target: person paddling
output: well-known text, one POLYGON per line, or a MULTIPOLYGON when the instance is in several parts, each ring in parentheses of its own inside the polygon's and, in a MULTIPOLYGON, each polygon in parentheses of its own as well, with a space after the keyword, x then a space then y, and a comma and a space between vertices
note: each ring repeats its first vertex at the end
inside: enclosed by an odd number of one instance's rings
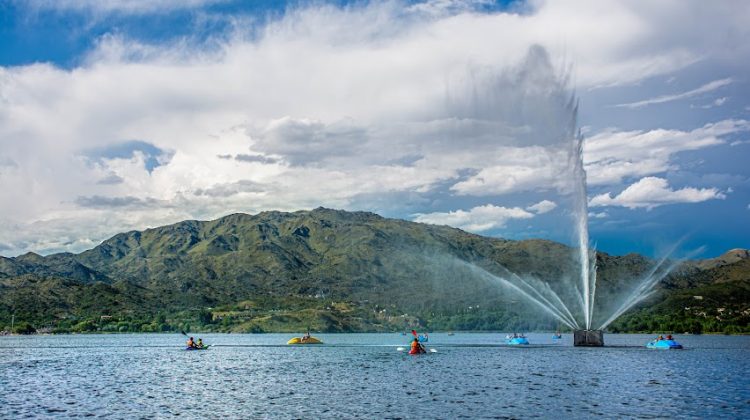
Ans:
POLYGON ((412 342, 410 352, 411 354, 426 353, 426 351, 424 347, 419 341, 417 337, 416 336, 412 342))
POLYGON ((189 337, 189 338, 186 344, 188 348, 195 348, 196 345, 195 344, 193 337, 189 337))
POLYGON ((196 343, 196 348, 203 348, 204 346, 202 339, 203 338, 198 338, 197 345, 196 343))

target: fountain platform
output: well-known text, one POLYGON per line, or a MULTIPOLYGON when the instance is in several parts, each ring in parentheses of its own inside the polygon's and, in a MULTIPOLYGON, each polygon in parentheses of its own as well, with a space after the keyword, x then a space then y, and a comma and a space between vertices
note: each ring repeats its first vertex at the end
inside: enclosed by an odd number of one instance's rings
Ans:
POLYGON ((604 346, 603 334, 603 330, 574 330, 574 346, 596 347, 600 347, 604 346))

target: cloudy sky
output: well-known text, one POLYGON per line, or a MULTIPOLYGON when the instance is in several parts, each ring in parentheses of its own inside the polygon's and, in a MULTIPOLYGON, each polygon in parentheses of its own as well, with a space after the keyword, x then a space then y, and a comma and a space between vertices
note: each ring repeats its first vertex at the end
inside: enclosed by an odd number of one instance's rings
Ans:
POLYGON ((571 132, 583 134, 591 235, 598 249, 615 254, 634 252, 657 255, 680 239, 684 252, 701 248, 701 257, 713 257, 731 248, 750 247, 750 29, 750 4, 744 1, 484 1, 456 0, 368 2, 292 2, 221 0, 10 0, 0 3, 0 255, 12 256, 27 252, 82 251, 121 231, 152 227, 188 219, 213 219, 233 212, 288 211, 321 207, 373 211, 389 217, 455 226, 479 234, 519 239, 537 237, 570 242, 569 180, 571 132))

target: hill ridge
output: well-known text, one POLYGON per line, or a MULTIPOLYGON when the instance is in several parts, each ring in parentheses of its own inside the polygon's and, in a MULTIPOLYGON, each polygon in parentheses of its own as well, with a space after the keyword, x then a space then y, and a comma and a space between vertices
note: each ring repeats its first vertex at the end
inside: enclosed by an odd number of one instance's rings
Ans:
MULTIPOLYGON (((304 319, 327 330, 393 329, 394 323, 417 322, 449 325, 464 316, 467 307, 489 308, 482 319, 461 324, 468 328, 486 328, 522 321, 510 316, 507 302, 517 300, 505 290, 478 279, 459 266, 473 263, 491 271, 499 267, 549 280, 554 288, 558 279, 576 274, 565 271, 574 254, 570 247, 545 239, 512 240, 485 237, 454 228, 383 217, 372 212, 351 212, 321 207, 293 212, 267 211, 256 214, 234 213, 212 220, 187 220, 163 226, 115 234, 98 245, 79 254, 61 253, 44 256, 33 254, 0 259, 0 290, 9 291, 0 296, 0 318, 18 308, 19 298, 29 309, 25 316, 39 322, 60 323, 67 319, 115 313, 127 318, 139 313, 151 318, 160 312, 172 314, 212 309, 211 316, 221 320, 225 328, 246 331, 254 329, 277 330, 299 324, 304 319), (419 317, 418 321, 375 315, 386 309, 419 317), (290 315, 278 320, 271 310, 283 308, 290 315), (47 309, 33 302, 37 300, 46 301, 47 309), (79 305, 75 298, 89 303, 79 305), (334 306, 347 302, 345 307, 334 306)), ((597 256, 600 299, 606 302, 608 289, 619 291, 629 286, 625 282, 643 273, 652 260, 637 254, 615 256, 599 252, 597 256)), ((724 270, 712 271, 717 265, 688 264, 664 284, 664 291, 706 286, 730 277, 733 285, 747 281, 745 259, 726 262, 724 270)), ((531 325, 549 325, 551 320, 534 320, 531 325)))

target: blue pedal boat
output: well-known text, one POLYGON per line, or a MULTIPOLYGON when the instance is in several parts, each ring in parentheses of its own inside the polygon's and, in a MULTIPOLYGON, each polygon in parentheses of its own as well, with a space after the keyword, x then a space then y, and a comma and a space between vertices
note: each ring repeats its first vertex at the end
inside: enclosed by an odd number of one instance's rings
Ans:
POLYGON ((666 350, 673 349, 683 349, 683 346, 677 342, 673 340, 653 340, 646 344, 646 347, 650 349, 662 349, 666 350))
POLYGON ((529 341, 524 337, 513 337, 515 338, 510 338, 506 340, 507 344, 510 345, 528 345, 529 341))

